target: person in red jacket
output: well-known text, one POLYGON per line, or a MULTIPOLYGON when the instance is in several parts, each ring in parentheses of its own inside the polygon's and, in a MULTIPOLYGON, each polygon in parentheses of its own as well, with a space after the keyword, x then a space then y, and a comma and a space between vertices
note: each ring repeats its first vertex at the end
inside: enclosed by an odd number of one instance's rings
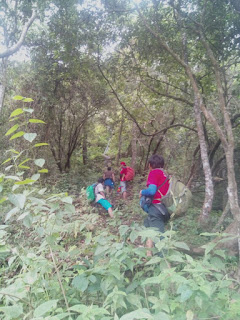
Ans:
POLYGON ((125 177, 127 173, 127 167, 125 162, 121 162, 120 165, 121 165, 120 178, 120 185, 122 196, 124 200, 127 198, 127 188, 126 181, 125 177))
MULTIPOLYGON (((139 197, 152 197, 152 203, 146 208, 143 209, 148 213, 148 217, 144 221, 144 226, 148 228, 149 227, 155 228, 159 230, 159 232, 164 233, 164 229, 165 223, 170 217, 168 212, 165 206, 161 202, 161 197, 167 194, 169 187, 169 179, 166 175, 163 170, 164 164, 164 157, 157 155, 153 155, 149 160, 149 168, 150 170, 146 184, 147 188, 140 191, 139 197)), ((149 249, 153 247, 153 241, 150 239, 148 239, 146 245, 149 249)), ((147 253, 148 257, 152 255, 152 252, 149 250, 147 253)))

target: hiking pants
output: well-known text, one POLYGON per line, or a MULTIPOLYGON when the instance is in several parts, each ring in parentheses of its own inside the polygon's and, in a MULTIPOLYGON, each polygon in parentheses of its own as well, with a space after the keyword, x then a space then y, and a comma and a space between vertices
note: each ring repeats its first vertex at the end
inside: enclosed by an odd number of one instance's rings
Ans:
POLYGON ((149 227, 158 229, 161 233, 164 233, 164 228, 165 224, 164 221, 164 217, 161 213, 154 205, 150 205, 148 211, 148 216, 144 221, 144 226, 148 228, 150 228, 149 227))

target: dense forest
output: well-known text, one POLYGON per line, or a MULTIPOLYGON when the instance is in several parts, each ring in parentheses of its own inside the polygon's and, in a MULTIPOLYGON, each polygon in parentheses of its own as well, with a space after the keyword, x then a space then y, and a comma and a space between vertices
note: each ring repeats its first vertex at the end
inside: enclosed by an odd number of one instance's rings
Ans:
POLYGON ((240 45, 240 1, 233 0, 0 0, 0 110, 1 114, 0 163, 0 319, 9 320, 133 320, 137 319, 168 320, 240 320, 240 45), (164 237, 155 229, 144 227, 143 221, 147 214, 139 206, 139 191, 145 188, 149 170, 149 157, 158 154, 164 158, 166 173, 179 179, 192 192, 192 200, 187 210, 171 217, 165 227, 164 237), (88 202, 85 189, 102 177, 108 166, 115 174, 115 188, 106 197, 113 206, 113 218, 96 201, 88 202), (135 178, 127 184, 126 200, 117 189, 120 182, 120 164, 124 162, 135 170, 135 178), (149 257, 146 243, 151 238, 154 244, 149 257))

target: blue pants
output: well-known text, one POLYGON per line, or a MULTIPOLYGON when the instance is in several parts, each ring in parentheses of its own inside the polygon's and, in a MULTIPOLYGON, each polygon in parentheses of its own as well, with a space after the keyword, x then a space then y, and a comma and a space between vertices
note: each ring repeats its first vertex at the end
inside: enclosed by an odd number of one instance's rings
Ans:
POLYGON ((148 209, 148 216, 144 221, 144 226, 148 228, 149 227, 156 228, 162 233, 164 233, 164 229, 165 225, 164 221, 164 217, 160 212, 154 205, 150 205, 148 209))

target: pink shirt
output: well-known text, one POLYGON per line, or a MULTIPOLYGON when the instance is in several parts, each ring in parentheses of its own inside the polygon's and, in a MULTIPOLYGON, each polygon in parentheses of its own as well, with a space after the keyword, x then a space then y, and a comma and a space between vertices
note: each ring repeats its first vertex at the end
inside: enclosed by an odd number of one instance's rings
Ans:
MULTIPOLYGON (((148 176, 147 183, 147 187, 151 184, 153 184, 157 186, 157 188, 165 181, 167 177, 164 172, 163 170, 157 168, 152 170, 151 170, 148 176)), ((165 196, 169 188, 169 181, 166 181, 164 185, 156 192, 153 198, 153 203, 158 203, 162 202, 160 200, 163 194, 165 196)))

